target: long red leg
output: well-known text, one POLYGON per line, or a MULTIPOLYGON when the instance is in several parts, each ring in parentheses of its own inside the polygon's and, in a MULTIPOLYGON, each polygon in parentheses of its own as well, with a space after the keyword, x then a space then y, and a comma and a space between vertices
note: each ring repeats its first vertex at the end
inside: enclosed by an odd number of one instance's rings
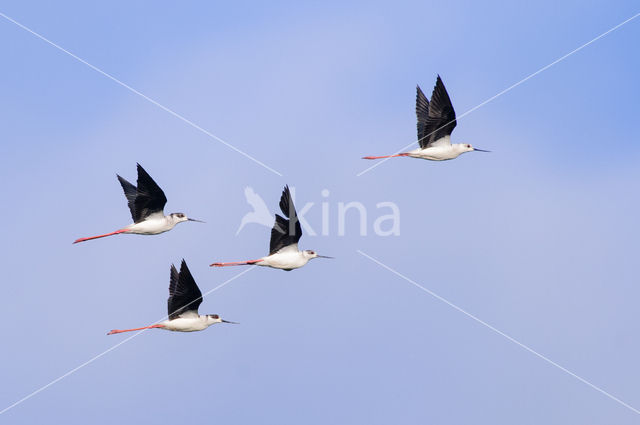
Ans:
POLYGON ((410 154, 406 153, 402 153, 398 154, 383 156, 366 156, 361 159, 366 159, 370 160, 377 159, 385 158, 398 157, 408 156, 410 154))
POLYGON ((130 329, 120 330, 115 329, 110 331, 107 335, 109 335, 126 332, 135 331, 146 329, 159 328, 165 327, 165 325, 160 324, 156 324, 154 325, 143 327, 130 329))
POLYGON ((122 233, 127 232, 127 229, 122 229, 109 233, 101 235, 83 238, 78 239, 73 242, 73 244, 86 241, 105 237, 122 233))
POLYGON ((230 266, 245 265, 249 265, 257 263, 263 261, 262 259, 258 259, 256 260, 252 260, 236 262, 219 262, 210 264, 211 267, 221 267, 230 266))

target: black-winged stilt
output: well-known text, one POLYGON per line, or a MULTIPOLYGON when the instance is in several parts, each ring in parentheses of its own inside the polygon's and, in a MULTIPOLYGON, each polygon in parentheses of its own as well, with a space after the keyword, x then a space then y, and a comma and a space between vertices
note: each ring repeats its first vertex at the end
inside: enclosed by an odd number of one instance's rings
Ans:
POLYGON ((219 262, 211 264, 212 267, 218 267, 242 265, 256 265, 281 269, 288 271, 304 266, 311 258, 331 258, 333 257, 322 256, 311 250, 300 251, 298 248, 298 242, 302 235, 301 225, 298 219, 289 188, 286 185, 282 193, 279 205, 282 213, 289 218, 286 219, 276 213, 275 218, 275 222, 271 232, 270 247, 269 255, 255 260, 232 262, 219 262))
POLYGON ((113 232, 101 235, 77 239, 73 242, 76 243, 123 233, 132 234, 154 235, 162 233, 172 229, 177 223, 188 221, 203 222, 189 217, 182 213, 175 213, 165 216, 163 210, 167 200, 166 196, 162 190, 140 164, 137 164, 137 187, 118 175, 116 175, 124 191, 134 223, 113 232))
POLYGON ((471 144, 459 143, 452 144, 450 136, 456 125, 456 115, 447 91, 439 75, 438 74, 430 103, 418 85, 417 88, 416 107, 418 140, 420 147, 414 150, 393 155, 379 156, 367 156, 362 159, 375 159, 397 157, 408 157, 439 161, 454 159, 463 153, 472 151, 489 152, 485 150, 474 148, 471 144))
POLYGON ((171 265, 170 272, 170 279, 168 305, 168 320, 153 325, 137 328, 121 330, 111 330, 108 335, 126 332, 146 329, 159 328, 171 331, 188 332, 199 331, 203 330, 216 323, 237 323, 221 319, 219 315, 215 314, 202 315, 198 314, 198 309, 202 301, 202 294, 188 268, 184 258, 181 264, 180 272, 177 271, 174 265, 171 265))

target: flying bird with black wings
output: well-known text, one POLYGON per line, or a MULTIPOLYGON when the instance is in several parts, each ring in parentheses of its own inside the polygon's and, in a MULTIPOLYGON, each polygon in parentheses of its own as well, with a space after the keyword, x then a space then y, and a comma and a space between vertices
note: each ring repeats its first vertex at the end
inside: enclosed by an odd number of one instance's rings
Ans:
POLYGON ((168 319, 156 324, 144 327, 120 330, 116 329, 110 331, 107 335, 147 329, 158 328, 171 331, 186 332, 201 331, 216 323, 237 323, 224 320, 217 314, 200 315, 197 310, 202 302, 202 294, 195 281, 183 258, 179 273, 172 263, 170 270, 170 279, 168 304, 168 319))
POLYGON ((302 228, 295 209, 289 187, 286 185, 282 193, 279 206, 282 212, 288 219, 276 214, 275 217, 275 222, 271 232, 270 246, 269 255, 259 259, 234 262, 217 262, 209 265, 213 267, 219 267, 243 265, 255 265, 275 268, 288 271, 302 267, 307 264, 310 259, 317 258, 331 258, 333 257, 322 256, 311 250, 306 250, 300 251, 298 247, 298 243, 302 235, 302 228))
POLYGON ((412 151, 383 156, 367 156, 362 159, 375 159, 397 157, 408 157, 439 161, 455 159, 463 153, 472 151, 489 152, 485 150, 474 148, 471 144, 461 143, 451 144, 451 134, 457 124, 455 111, 445 87, 439 74, 430 101, 426 97, 418 85, 417 87, 416 106, 418 141, 420 147, 412 151))
POLYGON ((176 224, 186 221, 202 222, 202 221, 187 217, 184 213, 175 213, 165 216, 163 212, 167 199, 163 191, 139 163, 137 166, 137 187, 118 175, 117 176, 128 202, 128 206, 134 223, 113 232, 101 235, 77 239, 73 244, 85 241, 123 233, 128 234, 155 235, 171 230, 176 224))

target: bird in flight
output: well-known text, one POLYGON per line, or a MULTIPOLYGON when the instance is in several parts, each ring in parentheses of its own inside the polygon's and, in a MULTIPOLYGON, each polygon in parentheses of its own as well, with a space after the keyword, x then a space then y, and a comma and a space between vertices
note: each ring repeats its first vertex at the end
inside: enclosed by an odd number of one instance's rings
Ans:
POLYGON ((298 218, 288 186, 285 187, 282 193, 279 206, 282 212, 288 219, 276 214, 275 221, 271 234, 269 255, 258 259, 245 261, 231 262, 217 262, 209 265, 213 267, 218 267, 244 265, 256 265, 281 269, 288 271, 304 266, 311 258, 331 258, 333 257, 322 256, 311 250, 300 251, 298 247, 298 242, 302 235, 301 225, 298 218))
POLYGON ((200 315, 197 310, 202 302, 202 294, 188 268, 184 258, 181 264, 180 273, 172 263, 170 270, 170 279, 168 305, 168 319, 156 324, 144 327, 120 330, 116 329, 110 331, 107 335, 146 329, 158 328, 171 331, 186 332, 201 331, 216 323, 237 323, 221 319, 219 315, 215 314, 200 315))
POLYGON ((439 74, 430 101, 426 97, 418 85, 417 87, 416 108, 418 141, 420 147, 412 151, 383 156, 367 156, 362 159, 375 159, 397 157, 408 157, 439 161, 454 159, 463 153, 472 151, 489 152, 485 150, 474 148, 471 144, 461 143, 452 144, 450 135, 456 126, 456 114, 446 89, 439 74))
POLYGON ((187 217, 184 213, 175 213, 165 216, 163 212, 167 199, 163 191, 143 168, 140 164, 137 164, 137 187, 118 175, 116 175, 124 191, 134 223, 113 232, 96 236, 81 238, 74 241, 74 244, 85 241, 123 233, 130 234, 155 235, 171 230, 177 223, 188 221, 202 222, 202 221, 187 217))

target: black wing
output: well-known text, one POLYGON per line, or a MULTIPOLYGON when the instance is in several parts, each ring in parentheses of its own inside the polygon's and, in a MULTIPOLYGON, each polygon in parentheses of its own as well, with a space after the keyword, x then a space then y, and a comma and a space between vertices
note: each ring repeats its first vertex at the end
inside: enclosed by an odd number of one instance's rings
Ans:
POLYGON ((292 244, 298 243, 302 235, 302 231, 288 186, 285 186, 281 197, 279 206, 283 214, 288 217, 288 220, 277 214, 275 215, 276 219, 271 232, 270 247, 269 256, 283 248, 292 244))
POLYGON ((188 311, 193 311, 197 313, 199 306, 202 302, 202 294, 188 268, 183 258, 181 265, 180 273, 178 273, 174 265, 171 266, 171 271, 168 304, 168 311, 169 319, 172 320, 178 317, 182 314, 188 311))
POLYGON ((429 102, 419 86, 417 86, 416 103, 417 129, 418 137, 418 141, 421 148, 426 148, 427 137, 428 133, 425 131, 427 123, 428 118, 429 106, 429 102), (422 146, 424 142, 425 146, 422 146))
POLYGON ((421 111, 419 112, 420 95, 424 96, 419 88, 416 109, 418 116, 418 137, 420 141, 420 147, 424 149, 430 146, 436 141, 451 134, 456 125, 456 115, 450 99, 445 87, 439 75, 438 76, 431 98, 430 102, 427 102, 428 108, 428 115, 421 111), (421 126, 421 119, 423 123, 421 126))
POLYGON ((135 208, 134 222, 137 223, 142 221, 153 213, 162 212, 167 201, 165 194, 162 190, 145 170, 137 163, 137 171, 138 175, 137 184, 137 192, 134 204, 135 208))
POLYGON ((120 176, 118 174, 117 177, 122 187, 128 202, 128 206, 130 210, 133 221, 136 222, 135 202, 137 195, 137 188, 132 184, 120 176))

